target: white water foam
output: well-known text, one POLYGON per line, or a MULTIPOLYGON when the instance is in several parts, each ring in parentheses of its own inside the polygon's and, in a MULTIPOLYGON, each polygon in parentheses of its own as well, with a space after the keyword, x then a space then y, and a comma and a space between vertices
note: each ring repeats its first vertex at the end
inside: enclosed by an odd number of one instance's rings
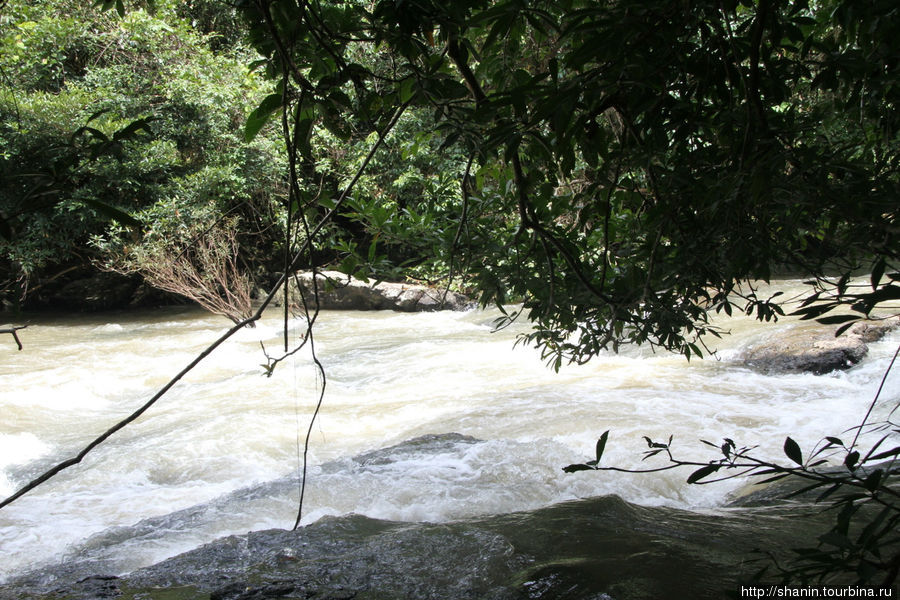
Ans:
MULTIPOLYGON (((386 519, 443 521, 484 514, 529 509, 574 498, 613 493, 640 504, 703 508, 718 506, 736 485, 686 486, 686 471, 649 475, 562 473, 563 465, 589 460, 599 434, 611 430, 605 464, 640 468, 645 435, 662 442, 672 433, 679 458, 703 460, 716 457, 698 438, 718 443, 725 435, 779 459, 786 434, 795 438, 806 451, 825 435, 843 435, 843 428, 858 421, 872 400, 899 336, 872 345, 869 358, 853 370, 824 376, 759 374, 742 367, 729 343, 740 344, 766 333, 737 321, 734 337, 722 344, 718 359, 690 362, 637 349, 552 373, 532 349, 511 347, 521 324, 499 334, 490 334, 491 313, 398 314, 380 313, 322 313, 316 327, 316 345, 327 374, 325 403, 313 431, 304 524, 327 514, 359 513, 386 519), (421 435, 459 433, 472 439, 421 449, 403 444, 421 435), (380 462, 358 459, 399 444, 401 449, 380 462)), ((273 313, 256 328, 241 330, 135 423, 115 435, 79 464, 0 512, 0 552, 9 557, 0 568, 3 578, 89 542, 90 553, 131 557, 123 570, 156 561, 224 534, 292 525, 298 494, 296 481, 285 476, 298 470, 299 447, 318 396, 317 375, 305 350, 264 376, 260 340, 274 357, 280 345, 279 317, 273 313)), ((222 321, 199 313, 171 311, 117 324, 88 321, 30 326, 28 348, 0 368, 0 387, 11 392, 0 398, 1 473, 6 493, 49 464, 72 455, 97 434, 145 402, 155 390, 228 327, 222 321)), ((888 379, 876 417, 882 420, 900 397, 900 375, 888 379)), ((290 322, 295 339, 306 327, 302 318, 290 322)))

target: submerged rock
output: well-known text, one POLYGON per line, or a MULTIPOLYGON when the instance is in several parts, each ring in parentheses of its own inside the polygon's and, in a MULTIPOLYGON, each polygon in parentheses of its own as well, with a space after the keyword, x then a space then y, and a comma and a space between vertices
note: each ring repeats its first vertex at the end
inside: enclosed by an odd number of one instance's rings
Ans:
POLYGON ((755 548, 783 549, 808 543, 815 532, 821 532, 820 515, 802 516, 794 509, 774 507, 700 513, 661 507, 640 507, 610 496, 563 503, 536 510, 438 524, 385 521, 357 515, 328 517, 294 531, 275 529, 226 537, 130 574, 62 577, 52 567, 0 587, 0 599, 65 598, 72 600, 95 598, 207 600, 318 599, 386 600, 398 598, 456 600, 522 600, 526 599, 615 600, 719 599, 738 592, 742 581, 759 568, 747 562, 755 548))
MULTIPOLYGON (((318 272, 316 279, 319 308, 327 310, 391 310, 403 312, 411 312, 445 310, 466 310, 474 304, 465 296, 456 292, 416 284, 383 282, 366 282, 335 271, 318 272)), ((312 272, 298 274, 290 279, 288 300, 292 304, 301 305, 304 297, 311 306, 315 293, 312 272)), ((283 306, 284 294, 282 290, 275 299, 275 306, 283 306)))
POLYGON ((808 372, 818 374, 849 368, 861 361, 868 352, 868 343, 875 342, 900 325, 900 317, 877 321, 862 321, 853 325, 840 336, 835 336, 836 327, 824 327, 816 323, 803 324, 777 333, 744 351, 741 358, 750 367, 765 372, 808 372))

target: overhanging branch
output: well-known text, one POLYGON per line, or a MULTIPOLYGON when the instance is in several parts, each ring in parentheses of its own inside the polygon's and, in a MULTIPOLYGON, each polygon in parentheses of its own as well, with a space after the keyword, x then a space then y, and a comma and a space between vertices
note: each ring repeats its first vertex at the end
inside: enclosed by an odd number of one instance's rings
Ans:
MULTIPOLYGON (((274 285, 255 313, 235 324, 199 354, 185 367, 159 390, 150 400, 126 417, 118 422, 88 444, 75 456, 59 463, 32 480, 13 494, 0 502, 0 510, 68 468, 78 464, 93 450, 113 435, 138 419, 185 376, 221 345, 245 327, 258 321, 280 290, 289 275, 286 271, 274 285)), ((358 169, 354 177, 338 198, 334 205, 311 231, 289 264, 291 271, 299 263, 312 240, 330 220, 348 196, 367 168, 376 152, 409 104, 408 102, 399 107, 358 169)), ((25 326, 21 326, 8 333, 15 335, 15 330, 25 326)))

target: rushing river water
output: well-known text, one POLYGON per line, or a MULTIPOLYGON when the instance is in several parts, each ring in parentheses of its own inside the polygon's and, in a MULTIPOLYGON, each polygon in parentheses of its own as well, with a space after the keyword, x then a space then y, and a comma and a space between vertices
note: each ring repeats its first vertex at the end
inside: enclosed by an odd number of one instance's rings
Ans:
MULTIPOLYGON (((867 359, 849 371, 824 375, 763 375, 747 369, 738 359, 740 349, 780 328, 737 318, 724 324, 733 332, 718 343, 718 357, 692 362, 635 348, 553 373, 532 349, 512 346, 525 324, 492 333, 493 312, 419 314, 322 312, 315 328, 316 349, 328 377, 324 405, 313 428, 303 524, 328 515, 360 514, 379 519, 438 522, 538 508, 577 498, 614 494, 634 504, 701 510, 719 507, 740 482, 687 487, 685 471, 648 475, 562 473, 561 466, 590 459, 598 434, 611 429, 606 455, 607 464, 639 467, 644 435, 663 440, 674 434, 676 454, 683 458, 713 458, 698 439, 717 441, 726 436, 776 457, 788 433, 805 449, 859 421, 873 397, 898 340, 897 333, 871 346, 867 359)), ((261 340, 272 355, 281 345, 279 316, 272 312, 256 328, 243 330, 208 358, 134 424, 117 433, 85 459, 0 512, 0 581, 67 554, 113 556, 119 573, 147 565, 225 535, 293 525, 299 492, 297 481, 302 441, 318 396, 318 379, 308 354, 301 353, 277 366, 272 377, 264 376, 261 340)), ((0 362, 0 496, 5 497, 38 473, 68 457, 141 404, 227 328, 227 321, 193 309, 171 308, 148 312, 60 318, 36 317, 20 335, 25 347, 21 352, 5 337, 0 362)), ((900 398, 900 374, 889 377, 881 406, 890 407, 900 398)), ((295 336, 306 328, 299 318, 291 323, 295 336)))

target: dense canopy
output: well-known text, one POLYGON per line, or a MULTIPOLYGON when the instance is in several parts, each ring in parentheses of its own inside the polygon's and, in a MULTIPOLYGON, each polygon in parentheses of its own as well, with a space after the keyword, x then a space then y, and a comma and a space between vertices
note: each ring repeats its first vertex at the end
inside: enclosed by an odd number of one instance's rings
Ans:
POLYGON ((581 361, 623 342, 647 343, 691 356, 701 354, 710 312, 742 310, 768 320, 784 312, 777 298, 756 297, 752 282, 788 272, 819 279, 817 302, 804 309, 811 318, 834 306, 833 293, 864 316, 881 300, 897 298, 898 120, 900 17, 890 1, 578 2, 380 0, 376 2, 311 2, 303 0, 241 0, 233 6, 211 2, 158 2, 135 6, 106 0, 103 14, 73 1, 70 12, 9 1, 4 10, 4 76, 0 221, 7 298, 21 294, 28 278, 46 277, 68 264, 75 249, 91 260, 141 272, 140 261, 182 254, 210 221, 238 232, 241 264, 254 273, 327 264, 360 275, 453 281, 491 305, 519 301, 536 328, 531 337, 554 363, 581 361), (848 289, 845 276, 861 270, 873 273, 867 290, 848 289))
MULTIPOLYGON (((487 303, 520 299, 537 328, 532 336, 559 365, 562 359, 583 360, 623 341, 646 343, 691 355, 701 353, 702 334, 709 333, 708 312, 740 309, 768 320, 783 312, 776 302, 755 296, 751 283, 788 270, 816 277, 868 269, 874 272, 868 296, 848 298, 865 315, 877 301, 898 296, 895 284, 881 285, 884 271, 893 272, 898 254, 898 96, 900 16, 890 2, 624 2, 420 1, 384 0, 373 4, 246 0, 241 5, 251 24, 251 38, 278 90, 252 114, 247 131, 251 136, 267 113, 283 108, 300 180, 315 180, 315 132, 321 127, 348 141, 359 131, 391 129, 403 112, 431 116, 408 141, 408 154, 419 152, 422 139, 440 139, 434 157, 458 156, 458 197, 438 206, 426 195, 416 205, 394 205, 386 217, 378 197, 348 202, 350 218, 365 224, 371 238, 390 237, 417 242, 421 214, 436 216, 424 229, 445 233, 437 255, 462 269, 487 303)), ((300 205, 309 206, 310 194, 294 187, 300 205)), ((846 279, 838 279, 837 294, 847 294, 846 279)), ((833 305, 808 309, 812 317, 833 305)))

